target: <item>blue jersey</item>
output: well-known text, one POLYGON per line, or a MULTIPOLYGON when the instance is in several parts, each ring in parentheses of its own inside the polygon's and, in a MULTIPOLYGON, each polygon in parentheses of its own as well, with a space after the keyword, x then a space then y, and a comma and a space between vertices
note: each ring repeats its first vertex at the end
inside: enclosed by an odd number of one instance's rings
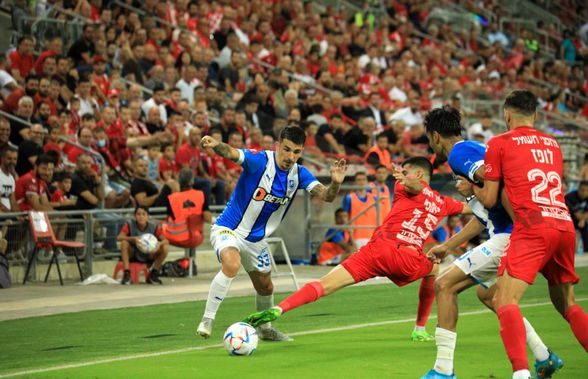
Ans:
MULTIPOLYGON (((465 177, 475 184, 479 184, 474 177, 475 173, 480 167, 484 165, 484 157, 486 149, 485 145, 479 142, 473 141, 460 141, 455 144, 448 157, 448 162, 454 174, 465 177)), ((469 205, 475 215, 488 229, 490 235, 502 233, 512 233, 512 220, 502 205, 498 202, 493 208, 486 210, 478 200, 474 199, 469 205)))
POLYGON ((301 188, 310 192, 319 183, 313 175, 305 168, 297 164, 287 171, 280 169, 275 160, 275 153, 271 151, 256 152, 247 150, 239 150, 240 155, 238 163, 242 165, 243 171, 239 178, 235 189, 225 209, 214 224, 234 230, 241 237, 254 243, 261 240, 275 231, 285 216, 296 195, 297 190, 301 188))

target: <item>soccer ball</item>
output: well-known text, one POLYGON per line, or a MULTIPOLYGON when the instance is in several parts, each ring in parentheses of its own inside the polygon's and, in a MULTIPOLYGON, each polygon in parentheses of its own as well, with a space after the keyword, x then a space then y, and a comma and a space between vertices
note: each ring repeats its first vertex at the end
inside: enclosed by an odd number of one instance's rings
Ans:
POLYGON ((145 233, 140 236, 140 241, 139 241, 143 251, 148 254, 152 253, 156 250, 158 242, 158 240, 154 235, 149 233, 145 233))
POLYGON ((224 335, 224 346, 226 350, 230 355, 247 356, 253 354, 258 344, 258 336, 256 330, 247 323, 239 322, 229 326, 224 335))

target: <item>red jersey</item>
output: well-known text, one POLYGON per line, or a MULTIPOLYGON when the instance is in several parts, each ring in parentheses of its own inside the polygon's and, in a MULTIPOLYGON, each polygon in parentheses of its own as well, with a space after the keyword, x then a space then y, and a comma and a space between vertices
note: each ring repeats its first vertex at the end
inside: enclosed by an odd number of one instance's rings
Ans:
POLYGON ((199 164, 200 156, 200 149, 197 147, 193 147, 189 145, 190 144, 186 142, 180 146, 176 153, 176 164, 179 171, 185 164, 195 173, 197 173, 199 164))
POLYGON ((169 172, 173 174, 177 174, 178 172, 178 168, 176 164, 175 160, 170 161, 163 157, 162 156, 159 160, 159 174, 162 179, 163 177, 162 173, 167 172, 169 172))
POLYGON ((42 180, 37 177, 34 171, 30 171, 30 172, 22 176, 16 181, 15 186, 15 195, 16 201, 19 207, 20 211, 27 211, 32 210, 31 205, 27 201, 26 195, 36 195, 41 196, 48 193, 48 188, 46 183, 42 180))
POLYGON ((442 196, 427 185, 418 195, 410 195, 400 183, 396 182, 394 189, 394 196, 391 210, 382 223, 374 232, 370 243, 377 240, 382 241, 389 241, 411 246, 422 252, 425 241, 443 218, 449 215, 460 214, 463 210, 463 203, 448 197, 442 196))
POLYGON ((32 53, 25 56, 22 55, 16 50, 9 54, 9 58, 11 63, 11 69, 19 70, 21 76, 24 78, 30 74, 34 67, 34 59, 32 53))
POLYGON ((61 202, 67 200, 68 200, 68 198, 61 190, 57 189, 51 194, 51 198, 50 201, 53 202, 61 202))
POLYGON ((520 127, 492 138, 488 143, 485 158, 485 179, 495 181, 502 180, 515 216, 515 221, 530 229, 550 227, 560 230, 574 230, 570 215, 565 202, 562 186, 563 163, 561 150, 556 139, 531 127, 520 127))

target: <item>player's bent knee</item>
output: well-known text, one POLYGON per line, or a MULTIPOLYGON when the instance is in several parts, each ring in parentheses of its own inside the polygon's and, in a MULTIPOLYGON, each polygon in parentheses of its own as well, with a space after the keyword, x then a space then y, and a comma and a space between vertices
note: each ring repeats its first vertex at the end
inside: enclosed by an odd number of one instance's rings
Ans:
POLYGON ((434 285, 435 294, 451 292, 453 287, 447 277, 446 277, 440 276, 442 277, 438 277, 435 281, 435 287, 434 285))

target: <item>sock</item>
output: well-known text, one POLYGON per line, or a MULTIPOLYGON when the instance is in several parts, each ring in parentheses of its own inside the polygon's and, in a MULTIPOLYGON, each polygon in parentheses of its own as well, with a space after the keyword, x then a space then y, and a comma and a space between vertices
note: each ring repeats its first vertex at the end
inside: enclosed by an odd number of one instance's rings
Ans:
POLYGON ((520 370, 528 370, 528 365, 526 349, 525 327, 522 315, 517 304, 508 304, 499 308, 496 312, 500 322, 500 334, 502 339, 508 356, 512 364, 513 372, 516 372, 520 370))
POLYGON ((214 319, 220 305, 228 293, 231 283, 234 278, 227 277, 222 271, 220 271, 214 278, 211 284, 209 291, 205 310, 204 317, 214 319))
MULTIPOLYGON (((257 311, 261 311, 270 308, 274 305, 274 297, 272 293, 272 295, 264 296, 257 294, 256 295, 256 309, 257 311)), ((258 328, 265 329, 271 328, 271 322, 269 322, 258 326, 260 327, 258 328)))
POLYGON ((414 330, 415 331, 419 332, 426 331, 426 328, 423 326, 415 325, 414 330))
POLYGON ((588 351, 588 316, 579 305, 575 304, 568 308, 565 313, 565 318, 569 323, 574 334, 577 339, 584 348, 587 353, 588 351))
POLYGON ((525 369, 521 370, 519 370, 514 372, 512 378, 513 379, 531 379, 531 375, 529 370, 525 369))
POLYGON ((533 327, 527 319, 523 318, 524 323, 526 332, 526 342, 529 347, 532 351, 537 361, 543 361, 547 359, 550 355, 548 349, 536 332, 533 327))
POLYGON ((436 327, 435 336, 437 348, 437 358, 434 367, 436 371, 443 374, 450 375, 453 373, 453 360, 456 343, 457 333, 439 327, 436 327))
POLYGON ((419 301, 417 313, 416 326, 420 326, 425 327, 427 321, 430 314, 433 303, 435 298, 434 287, 435 280, 436 276, 427 276, 422 279, 419 291, 419 301))
POLYGON ((323 296, 324 290, 322 284, 318 281, 314 281, 308 283, 299 290, 292 295, 288 297, 278 304, 282 311, 284 313, 308 303, 313 302, 317 300, 323 296))

